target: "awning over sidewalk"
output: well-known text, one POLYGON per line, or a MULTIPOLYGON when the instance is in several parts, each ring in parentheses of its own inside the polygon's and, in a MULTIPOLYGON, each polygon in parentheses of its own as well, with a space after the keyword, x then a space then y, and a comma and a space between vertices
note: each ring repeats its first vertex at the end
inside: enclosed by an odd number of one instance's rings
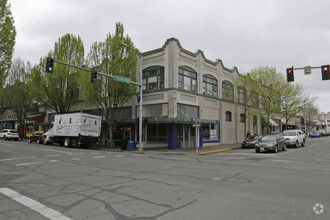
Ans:
POLYGON ((276 127, 279 126, 273 119, 269 119, 269 122, 271 125, 276 127))
POLYGON ((44 121, 45 114, 44 113, 40 114, 28 115, 27 118, 29 121, 44 121))

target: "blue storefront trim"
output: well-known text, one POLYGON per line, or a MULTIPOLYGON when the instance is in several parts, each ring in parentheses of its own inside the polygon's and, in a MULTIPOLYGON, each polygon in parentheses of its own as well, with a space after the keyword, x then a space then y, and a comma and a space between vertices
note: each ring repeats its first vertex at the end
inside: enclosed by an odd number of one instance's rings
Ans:
POLYGON ((202 127, 201 125, 200 134, 200 138, 201 142, 200 146, 202 147, 202 143, 219 143, 220 141, 220 124, 217 124, 218 128, 218 139, 216 140, 201 140, 203 139, 202 132, 202 127))
POLYGON ((175 123, 171 124, 168 124, 168 149, 175 150, 178 148, 178 142, 177 138, 178 134, 178 129, 177 124, 173 124, 175 123))

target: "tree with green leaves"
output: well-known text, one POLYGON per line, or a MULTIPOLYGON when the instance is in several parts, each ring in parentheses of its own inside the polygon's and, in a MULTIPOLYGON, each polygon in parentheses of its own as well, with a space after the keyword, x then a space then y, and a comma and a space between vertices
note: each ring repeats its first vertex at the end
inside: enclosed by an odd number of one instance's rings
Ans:
POLYGON ((254 90, 257 92, 261 106, 260 113, 263 118, 265 118, 267 126, 267 134, 269 131, 270 119, 276 114, 281 113, 281 105, 282 93, 283 87, 286 81, 284 77, 281 73, 277 72, 275 68, 267 66, 263 67, 264 66, 260 66, 253 69, 250 73, 251 78, 254 83, 254 90))
POLYGON ((1 0, 0 3, 0 98, 1 96, 1 92, 4 86, 5 80, 6 79, 11 65, 15 42, 16 36, 16 30, 14 25, 14 21, 10 8, 10 4, 7 3, 7 0, 1 0))
POLYGON ((286 131, 288 128, 288 121, 296 116, 301 112, 303 111, 302 103, 303 101, 303 89, 301 85, 296 84, 294 85, 287 82, 288 83, 285 83, 282 90, 281 107, 281 114, 285 120, 286 122, 286 131))
POLYGON ((21 137, 19 138, 23 138, 24 129, 26 118, 27 112, 33 101, 33 100, 30 94, 30 86, 28 82, 30 76, 31 66, 28 62, 27 65, 18 57, 13 63, 10 69, 9 74, 7 80, 7 84, 4 90, 4 102, 6 107, 11 110, 16 117, 18 121, 18 125, 20 129, 20 133, 21 137))
POLYGON ((312 126, 314 122, 313 121, 318 114, 319 109, 318 108, 316 104, 316 97, 305 96, 302 101, 303 112, 304 122, 305 120, 305 125, 309 124, 309 128, 308 130, 305 126, 305 133, 308 135, 310 135, 311 131, 311 124, 312 126))
POLYGON ((251 104, 254 98, 255 97, 251 95, 251 91, 253 91, 255 83, 251 78, 250 74, 246 74, 248 75, 239 75, 237 80, 235 81, 235 85, 237 85, 237 101, 245 117, 244 118, 244 131, 243 135, 244 135, 243 139, 244 139, 247 133, 247 119, 250 115, 250 111, 253 106, 251 104))
MULTIPOLYGON (((137 59, 133 43, 129 36, 124 34, 124 28, 121 23, 117 23, 116 26, 115 34, 108 34, 104 42, 96 42, 91 46, 87 61, 89 67, 97 71, 110 75, 116 75, 131 78, 134 82, 136 79, 136 71, 137 59), (129 47, 123 47, 122 43, 126 44, 129 47)), ((94 105, 98 108, 102 110, 104 116, 110 132, 110 139, 109 144, 111 148, 114 144, 113 142, 112 129, 114 125, 114 121, 117 117, 119 108, 124 106, 130 102, 134 93, 134 87, 130 84, 114 81, 114 79, 109 77, 103 76, 98 74, 96 83, 90 83, 90 75, 86 75, 83 80, 84 96, 88 102, 94 105)))
MULTIPOLYGON (((65 65, 55 63, 53 73, 45 73, 46 57, 42 57, 40 61, 39 65, 35 66, 32 71, 31 81, 32 85, 32 94, 36 101, 59 114, 60 113, 66 113, 70 111, 74 104, 76 104, 79 100, 79 92, 80 88, 79 81, 81 71, 65 65)), ((78 66, 82 66, 84 63, 84 48, 83 43, 80 37, 71 34, 67 34, 55 41, 54 50, 49 53, 48 56, 53 58, 58 61, 78 66)))

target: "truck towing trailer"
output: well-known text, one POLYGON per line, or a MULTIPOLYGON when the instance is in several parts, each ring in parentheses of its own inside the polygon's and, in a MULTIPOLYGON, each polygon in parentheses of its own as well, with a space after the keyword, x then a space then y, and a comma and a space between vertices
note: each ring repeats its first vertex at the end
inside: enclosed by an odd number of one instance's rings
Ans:
POLYGON ((50 125, 48 131, 44 134, 43 139, 44 144, 58 143, 62 146, 68 147, 75 146, 86 146, 90 144, 94 144, 98 142, 100 136, 102 119, 101 116, 94 115, 83 113, 70 113, 66 114, 59 114, 55 115, 54 120, 50 125))

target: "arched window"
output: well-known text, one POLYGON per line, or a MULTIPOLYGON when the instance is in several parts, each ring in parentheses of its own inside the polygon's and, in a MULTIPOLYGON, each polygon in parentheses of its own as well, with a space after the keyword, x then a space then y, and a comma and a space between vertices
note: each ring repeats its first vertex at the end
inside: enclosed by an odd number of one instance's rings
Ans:
POLYGON ((222 97, 224 100, 233 101, 234 97, 234 88, 232 83, 228 81, 223 81, 222 84, 222 97))
POLYGON ((210 75, 204 75, 203 78, 203 94, 215 97, 218 97, 218 92, 217 94, 218 89, 218 85, 217 80, 216 78, 210 75))
POLYGON ((238 102, 241 103, 245 103, 246 105, 247 97, 247 93, 245 88, 241 86, 238 86, 238 102))
POLYGON ((178 85, 179 89, 181 89, 193 92, 197 92, 197 74, 192 68, 185 66, 180 66, 179 68, 178 85))
POLYGON ((256 92, 255 91, 251 91, 250 95, 251 97, 251 106, 256 107, 257 109, 258 105, 258 96, 256 92))
POLYGON ((151 66, 153 67, 149 67, 144 70, 143 71, 143 90, 149 91, 151 90, 155 90, 164 89, 164 67, 160 66, 151 66))
POLYGON ((230 111, 226 111, 225 113, 226 119, 227 122, 231 122, 232 120, 232 113, 230 111))

